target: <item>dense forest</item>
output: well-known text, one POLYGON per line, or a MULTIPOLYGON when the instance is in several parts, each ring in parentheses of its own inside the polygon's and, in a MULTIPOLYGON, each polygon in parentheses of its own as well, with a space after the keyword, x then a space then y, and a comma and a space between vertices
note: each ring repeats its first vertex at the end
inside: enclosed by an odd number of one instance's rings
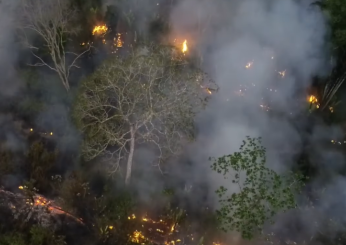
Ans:
POLYGON ((0 0, 1 35, 0 40, 1 99, 0 108, 0 245, 141 244, 164 245, 289 244, 346 244, 345 214, 346 150, 345 84, 346 76, 346 2, 341 0, 155 0, 0 0))

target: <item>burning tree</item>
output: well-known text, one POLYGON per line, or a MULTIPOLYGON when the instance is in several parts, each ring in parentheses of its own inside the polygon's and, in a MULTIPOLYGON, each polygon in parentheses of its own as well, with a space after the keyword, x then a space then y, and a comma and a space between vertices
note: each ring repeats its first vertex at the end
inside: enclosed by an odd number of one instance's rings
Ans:
POLYGON ((90 50, 90 47, 82 52, 80 53, 68 52, 65 48, 67 38, 78 33, 78 28, 73 25, 77 14, 77 10, 72 8, 69 0, 53 0, 49 1, 41 0, 23 0, 21 3, 21 10, 19 14, 20 18, 19 19, 20 22, 18 26, 23 34, 25 45, 30 48, 32 54, 39 62, 29 65, 36 66, 44 66, 57 73, 63 85, 68 92, 70 88, 69 80, 70 72, 73 67, 78 68, 76 64, 77 60, 84 54, 90 50), (37 52, 41 49, 29 42, 27 36, 29 32, 33 32, 41 38, 44 44, 44 48, 51 58, 51 62, 46 61, 43 54, 42 56, 37 52), (67 55, 71 56, 72 58, 67 59, 67 55))
POLYGON ((126 179, 128 184, 131 176, 134 154, 139 145, 143 144, 155 153, 155 161, 158 167, 163 160, 167 157, 179 154, 183 143, 194 138, 194 117, 204 106, 209 95, 202 87, 206 87, 206 77, 200 70, 190 67, 180 50, 170 47, 157 47, 151 46, 135 50, 124 60, 113 58, 104 63, 96 72, 83 83, 75 109, 75 115, 81 129, 85 136, 83 153, 87 161, 99 156, 112 158, 112 172, 116 171, 122 162, 127 158, 126 179))

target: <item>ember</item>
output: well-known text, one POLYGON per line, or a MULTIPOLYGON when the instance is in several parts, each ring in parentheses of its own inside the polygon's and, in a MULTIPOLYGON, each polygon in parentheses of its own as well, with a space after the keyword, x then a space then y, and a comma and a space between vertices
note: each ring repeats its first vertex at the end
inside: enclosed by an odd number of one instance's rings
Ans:
POLYGON ((123 47, 123 42, 121 38, 121 34, 119 33, 118 32, 117 37, 115 40, 115 46, 118 48, 123 47))
MULTIPOLYGON (((53 214, 64 215, 68 216, 72 218, 76 221, 82 224, 84 224, 82 220, 83 219, 78 218, 67 212, 63 210, 62 209, 62 208, 54 204, 54 202, 43 197, 44 196, 38 195, 37 194, 33 196, 32 199, 28 199, 26 200, 26 204, 27 204, 34 207, 46 207, 48 211, 52 213, 53 214)), ((28 188, 25 186, 19 186, 18 188, 22 190, 28 188)))

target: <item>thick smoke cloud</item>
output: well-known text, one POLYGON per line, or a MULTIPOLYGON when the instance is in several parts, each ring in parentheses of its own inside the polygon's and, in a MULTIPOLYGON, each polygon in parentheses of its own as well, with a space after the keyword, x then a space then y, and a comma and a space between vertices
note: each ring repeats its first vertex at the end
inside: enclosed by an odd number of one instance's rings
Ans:
MULTIPOLYGON (((172 36, 187 38, 191 45, 200 48, 204 67, 219 85, 220 91, 213 97, 209 106, 199 119, 199 129, 201 133, 197 142, 190 150, 190 156, 194 165, 186 175, 186 179, 190 178, 193 183, 207 182, 209 204, 217 205, 214 192, 221 184, 233 191, 237 191, 237 188, 224 181, 218 174, 210 174, 208 156, 217 157, 232 153, 238 149, 245 136, 262 137, 267 148, 268 166, 282 173, 290 170, 297 155, 307 144, 303 139, 307 138, 302 133, 309 123, 306 119, 308 104, 305 97, 313 76, 324 75, 329 72, 328 56, 326 39, 328 32, 326 21, 320 10, 312 6, 310 1, 280 0, 273 1, 261 0, 228 1, 184 0, 173 11, 171 17, 173 28, 172 36), (265 110, 266 106, 270 107, 269 113, 265 110), (251 67, 246 70, 247 62, 251 67), (279 72, 285 72, 284 77, 279 72)), ((341 135, 339 129, 328 127, 318 122, 312 130, 312 136, 308 137, 311 158, 320 169, 327 168, 330 174, 335 174, 344 160, 342 155, 327 149, 321 142, 330 142, 331 138, 341 135), (325 166, 331 159, 333 164, 325 166)), ((319 202, 322 211, 332 204, 326 198, 319 202)), ((332 190, 340 188, 337 181, 330 184, 332 190)), ((300 221, 310 222, 309 216, 301 216, 300 221)), ((315 186, 321 185, 318 178, 315 186)), ((311 228, 310 235, 317 231, 311 228)), ((278 222, 281 228, 285 222, 278 222)))

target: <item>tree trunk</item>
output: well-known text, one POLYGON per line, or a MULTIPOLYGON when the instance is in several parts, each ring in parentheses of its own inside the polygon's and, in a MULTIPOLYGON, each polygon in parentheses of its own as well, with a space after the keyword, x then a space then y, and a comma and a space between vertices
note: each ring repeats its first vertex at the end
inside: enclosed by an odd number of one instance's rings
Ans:
POLYGON ((127 169, 126 174, 125 183, 127 186, 130 182, 131 175, 132 171, 133 158, 135 143, 135 132, 134 127, 135 126, 131 125, 130 130, 131 135, 130 144, 130 150, 127 162, 127 169))
POLYGON ((60 79, 66 91, 69 92, 70 88, 68 79, 67 78, 65 79, 63 75, 59 72, 57 72, 60 79))

